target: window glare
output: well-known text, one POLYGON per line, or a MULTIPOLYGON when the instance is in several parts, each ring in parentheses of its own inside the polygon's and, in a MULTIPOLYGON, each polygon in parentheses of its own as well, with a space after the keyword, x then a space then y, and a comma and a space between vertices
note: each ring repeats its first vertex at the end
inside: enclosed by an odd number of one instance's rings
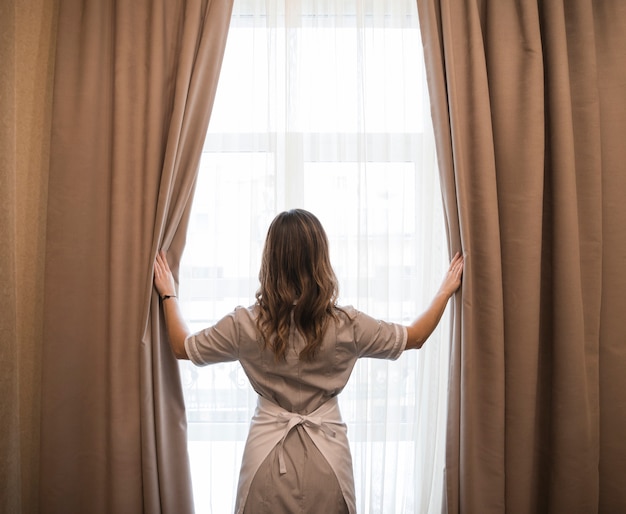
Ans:
MULTIPOLYGON (((441 199, 415 0, 302 1, 235 0, 219 84, 203 149, 180 271, 180 304, 192 332, 212 325, 236 306, 253 305, 265 235, 273 217, 282 210, 301 206, 319 217, 329 237, 331 260, 339 281, 340 305, 351 305, 381 319, 407 324, 430 302, 446 266, 446 246, 441 199)), ((390 363, 369 358, 358 362, 340 399, 342 415, 349 427, 359 511, 373 513, 398 512, 437 512, 442 509, 436 492, 443 488, 443 430, 446 404, 447 350, 444 321, 441 335, 433 334, 429 347, 390 363)), ((196 512, 232 512, 243 449, 256 398, 239 363, 224 363, 201 369, 181 362, 196 512)))
POLYGON ((221 102, 215 102, 209 128, 209 133, 230 132, 260 132, 268 129, 327 133, 357 131, 394 133, 423 132, 423 63, 419 54, 405 50, 422 47, 419 29, 393 29, 373 28, 359 34, 355 28, 299 28, 276 32, 265 28, 233 27, 230 31, 220 78, 221 102), (308 100, 300 104, 287 106, 282 99, 294 96, 308 100), (277 59, 270 65, 270 53, 277 59), (246 67, 239 66, 241 62, 251 63, 246 67))

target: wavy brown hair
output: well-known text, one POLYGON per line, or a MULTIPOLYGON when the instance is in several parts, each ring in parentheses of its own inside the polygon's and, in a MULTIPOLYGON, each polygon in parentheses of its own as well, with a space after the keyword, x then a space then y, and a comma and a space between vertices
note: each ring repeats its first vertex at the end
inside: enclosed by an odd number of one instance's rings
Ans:
POLYGON ((310 212, 300 209, 295 209, 281 213, 272 221, 266 238, 259 275, 260 287, 256 294, 259 311, 257 323, 265 347, 270 346, 277 360, 285 359, 289 344, 289 333, 292 313, 295 327, 305 338, 306 344, 300 354, 300 360, 313 360, 322 342, 325 329, 330 318, 335 318, 338 289, 338 283, 330 262, 327 236, 319 220, 310 212))

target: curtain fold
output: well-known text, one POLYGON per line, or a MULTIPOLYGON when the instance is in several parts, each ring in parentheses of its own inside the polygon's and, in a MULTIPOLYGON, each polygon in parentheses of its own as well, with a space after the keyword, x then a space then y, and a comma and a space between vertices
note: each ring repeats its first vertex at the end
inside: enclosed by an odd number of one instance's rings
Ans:
POLYGON ((624 290, 626 254, 625 207, 615 199, 626 194, 626 177, 623 171, 624 145, 618 142, 626 132, 626 76, 623 65, 626 52, 626 6, 582 0, 567 2, 523 2, 418 0, 446 213, 452 245, 460 238, 467 260, 462 299, 462 318, 456 320, 457 334, 452 343, 445 497, 448 512, 618 512, 626 509, 626 493, 617 486, 616 477, 626 475, 626 446, 618 434, 626 431, 623 391, 626 381, 616 370, 626 365, 626 322, 618 313, 626 310, 624 290))
POLYGON ((214 96, 229 24, 232 1, 134 2, 66 1, 60 2, 52 123, 52 142, 48 202, 44 314, 40 504, 43 512, 193 512, 186 444, 186 422, 177 364, 167 343, 156 294, 152 291, 152 263, 158 248, 170 248, 170 258, 176 263, 184 244, 190 198, 214 96))
POLYGON ((15 197, 17 179, 14 170, 17 164, 16 149, 16 87, 15 6, 10 2, 0 5, 0 30, 3 35, 3 40, 0 44, 0 55, 3 65, 0 74, 0 110, 2 114, 0 145, 0 229, 3 236, 3 244, 0 250, 0 280, 2 284, 2 293, 0 297, 0 361, 2 365, 0 407, 0 483, 0 511, 7 512, 20 509, 20 481, 21 467, 19 447, 20 442, 19 433, 20 428, 19 403, 19 366, 17 342, 18 336, 18 319, 17 288, 19 282, 16 259, 18 240, 16 232, 17 207, 15 197))
POLYGON ((42 331, 42 320, 46 185, 47 181, 54 38, 55 1, 37 0, 27 4, 15 1, 3 1, 0 6, 0 33, 3 37, 0 46, 0 113, 0 233, 3 237, 0 252, 0 362, 2 367, 0 408, 0 512, 23 513, 37 512, 39 435, 39 372, 42 331))

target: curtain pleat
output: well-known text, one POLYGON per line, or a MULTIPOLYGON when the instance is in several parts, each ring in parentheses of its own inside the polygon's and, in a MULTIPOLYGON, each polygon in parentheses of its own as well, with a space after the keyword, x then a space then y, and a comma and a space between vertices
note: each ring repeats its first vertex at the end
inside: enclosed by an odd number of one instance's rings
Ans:
POLYGON ((0 299, 0 361, 3 370, 0 379, 0 435, 0 508, 1 512, 17 511, 21 506, 20 489, 21 462, 20 457, 20 422, 19 365, 17 341, 18 337, 18 318, 17 287, 19 283, 16 259, 18 240, 16 232, 17 209, 16 200, 17 180, 15 170, 17 162, 16 149, 16 82, 15 7, 12 2, 0 5, 0 32, 5 40, 0 45, 0 55, 3 65, 0 74, 0 111, 2 115, 0 126, 0 229, 4 243, 0 251, 0 281, 3 287, 0 299))
POLYGON ((177 364, 168 346, 156 294, 152 290, 152 262, 159 247, 171 248, 172 261, 182 252, 191 193, 216 88, 233 2, 192 0, 184 2, 109 2, 68 0, 60 2, 53 108, 45 277, 40 501, 43 512, 193 512, 186 444, 186 422, 177 364))
POLYGON ((617 434, 626 430, 623 390, 626 379, 616 371, 626 365, 626 325, 618 312, 626 312, 624 289, 626 253, 625 208, 616 198, 625 194, 624 145, 617 141, 625 135, 626 105, 624 62, 626 51, 626 7, 614 3, 579 0, 564 2, 523 2, 418 0, 445 206, 452 245, 460 237, 467 261, 463 287, 461 319, 456 319, 457 335, 452 342, 445 497, 448 512, 619 512, 626 509, 626 495, 614 477, 626 475, 626 444, 617 434))
POLYGON ((49 154, 49 131, 56 5, 49 0, 38 0, 26 3, 14 0, 0 2, 0 103, 0 230, 3 245, 0 249, 0 362, 2 369, 0 385, 0 512, 15 513, 38 512, 39 401, 41 351, 46 192, 49 154))
POLYGON ((626 401, 624 371, 626 367, 626 271, 626 203, 624 199, 626 191, 626 174, 624 166, 624 136, 626 132, 626 69, 623 65, 626 48, 626 5, 622 3, 599 2, 594 4, 595 41, 600 110, 600 152, 602 168, 602 269, 600 324, 599 329, 599 429, 600 433, 599 486, 599 512, 608 513, 614 510, 626 510, 626 494, 623 479, 626 474, 626 447, 623 435, 626 431, 626 401))

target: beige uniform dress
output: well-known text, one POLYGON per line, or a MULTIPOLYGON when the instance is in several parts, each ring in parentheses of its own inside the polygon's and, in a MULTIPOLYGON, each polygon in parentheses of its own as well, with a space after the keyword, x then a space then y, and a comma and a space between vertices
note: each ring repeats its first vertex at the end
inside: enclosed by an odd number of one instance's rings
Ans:
POLYGON ((344 424, 341 418, 336 398, 345 386, 357 359, 363 357, 397 359, 406 347, 406 329, 400 325, 377 320, 351 307, 341 307, 336 320, 329 323, 321 347, 313 362, 301 361, 298 356, 305 343, 299 332, 292 326, 290 333, 290 347, 285 361, 276 361, 270 349, 263 349, 256 325, 257 306, 247 308, 239 307, 211 327, 189 336, 184 343, 187 353, 193 364, 200 365, 238 360, 260 398, 252 421, 243 458, 235 510, 236 514, 356 513, 351 457, 344 424))

